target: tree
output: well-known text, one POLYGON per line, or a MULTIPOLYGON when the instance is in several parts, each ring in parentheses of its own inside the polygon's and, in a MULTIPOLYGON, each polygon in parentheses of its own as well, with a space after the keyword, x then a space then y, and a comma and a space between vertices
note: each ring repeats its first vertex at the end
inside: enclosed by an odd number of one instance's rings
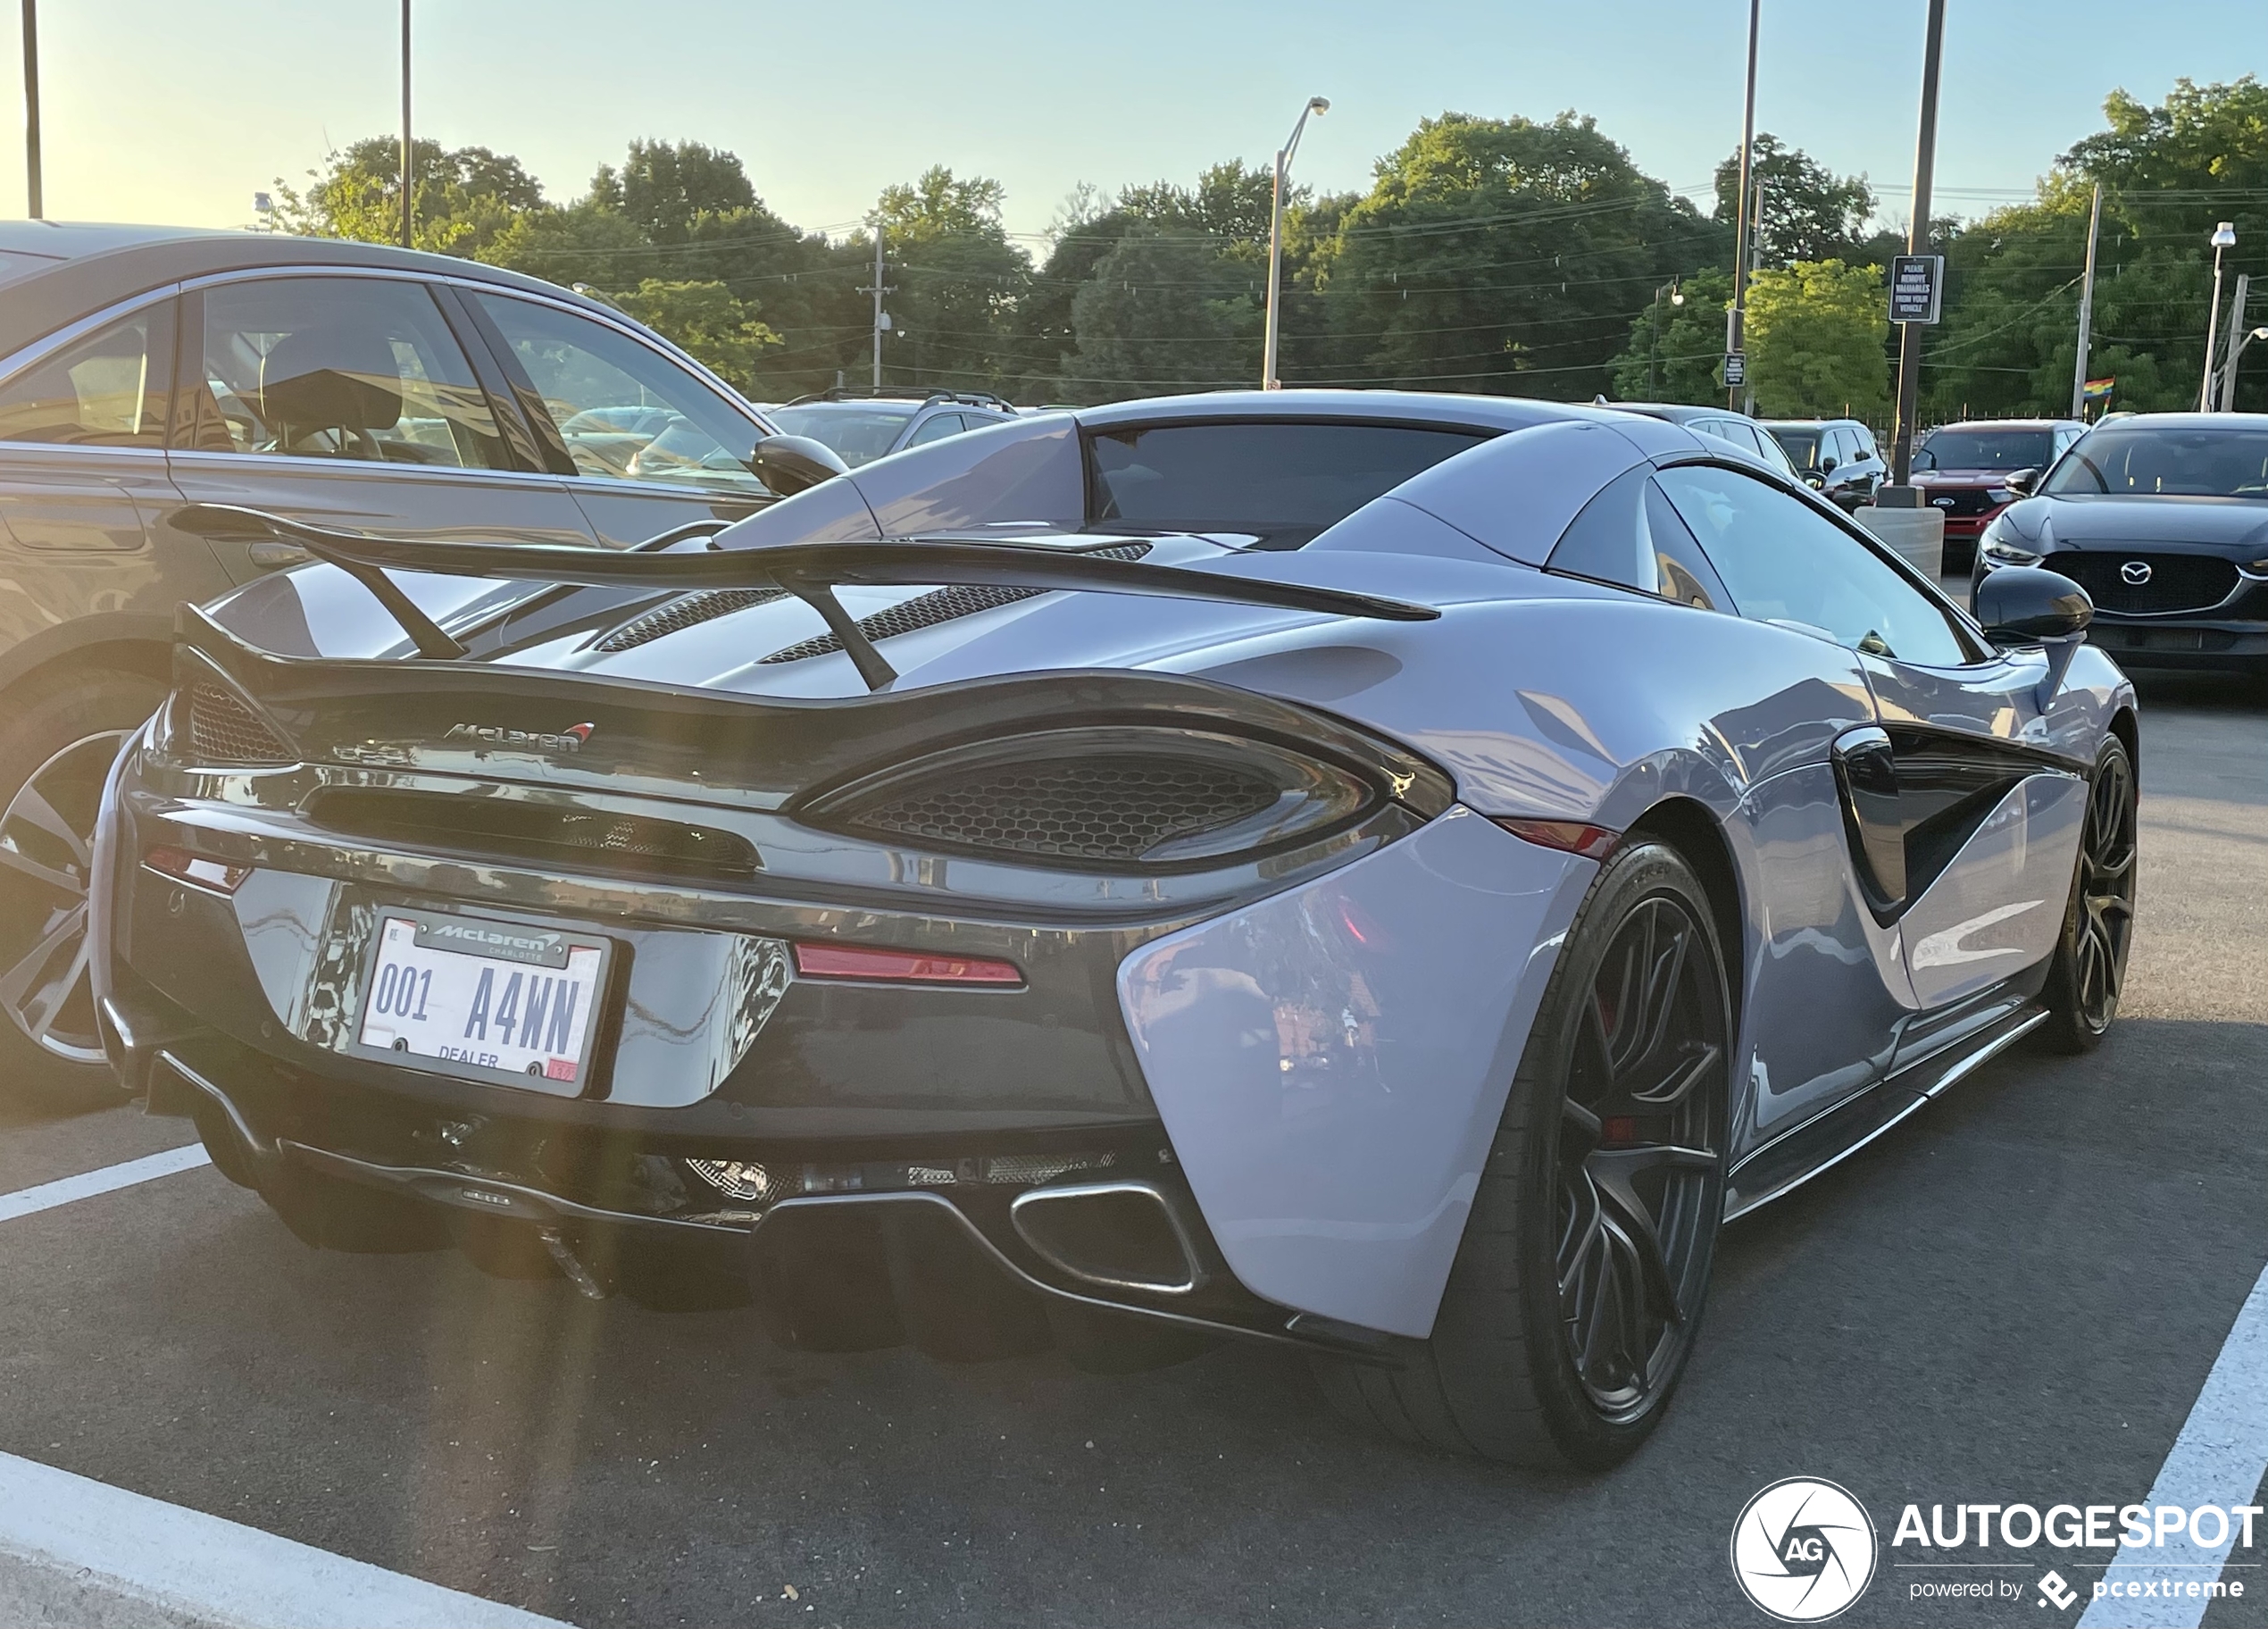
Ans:
POLYGON ((1065 360, 1064 388, 1083 400, 1186 392, 1251 382, 1258 372, 1260 310, 1251 297, 1249 272, 1230 262, 1215 239, 1198 233, 1162 231, 1137 222, 1102 259, 1072 302, 1077 353, 1065 360))
POLYGON ((1887 297, 1880 268, 1850 266, 1829 259, 1761 272, 1752 280, 1747 298, 1747 336, 1750 378, 1759 412, 1765 417, 1851 416, 1879 421, 1888 410, 1887 297))
POLYGON ((782 343, 779 336, 756 318, 755 305, 737 300, 721 281, 666 281, 650 278, 620 297, 618 303, 625 312, 668 337, 720 376, 746 393, 755 393, 763 354, 782 343))
MULTIPOLYGON (((1769 132, 1756 135, 1751 167, 1752 182, 1764 188, 1763 207, 1755 227, 1757 256, 1765 266, 1787 266, 1797 262, 1852 258, 1851 252, 1876 205, 1875 195, 1864 176, 1839 178, 1802 151, 1784 145, 1769 132)), ((1739 155, 1738 147, 1715 171, 1716 220, 1730 224, 1738 208, 1739 155)))
POLYGON ((1654 285, 1720 259, 1723 231, 1632 164, 1627 153, 1586 119, 1566 113, 1548 123, 1448 114, 1424 121, 1400 149, 1380 162, 1372 191, 1344 212, 1333 240, 1319 252, 1317 274, 1337 340, 1338 381, 1588 398, 1607 386, 1607 363, 1626 341, 1633 317, 1654 285))
POLYGON ((956 179, 950 170, 937 165, 912 183, 886 188, 869 217, 869 225, 883 233, 890 278, 898 290, 888 304, 896 330, 885 354, 889 375, 917 387, 993 387, 999 381, 1014 308, 1032 275, 1029 257, 1007 238, 999 215, 1003 194, 999 182, 985 178, 956 179))
POLYGON ((1613 389, 1616 398, 1704 405, 1723 402, 1725 390, 1721 373, 1727 312, 1731 299, 1731 279, 1723 272, 1705 269, 1682 280, 1677 291, 1683 303, 1674 303, 1670 294, 1663 292, 1632 328, 1629 344, 1612 363, 1613 389))
MULTIPOLYGON (((413 143, 413 246, 427 250, 475 255, 518 217, 545 208, 541 187, 515 159, 477 146, 446 151, 436 142, 413 143)), ((310 184, 303 193, 278 179, 276 223, 284 232, 388 243, 400 241, 400 146, 395 138, 373 136, 328 155, 322 170, 309 171, 310 184)))
POLYGON ((749 209, 759 204, 754 189, 737 155, 695 142, 678 144, 632 139, 620 171, 603 164, 591 183, 590 201, 621 213, 657 243, 683 242, 699 217, 749 209))

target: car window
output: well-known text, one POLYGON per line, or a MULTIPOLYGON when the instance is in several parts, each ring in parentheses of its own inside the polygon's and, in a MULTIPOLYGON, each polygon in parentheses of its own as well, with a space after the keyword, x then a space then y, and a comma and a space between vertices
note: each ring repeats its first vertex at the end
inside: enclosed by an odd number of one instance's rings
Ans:
POLYGON ((821 442, 854 468, 889 453, 917 409, 913 406, 880 404, 841 404, 822 402, 775 409, 771 416, 782 433, 806 437, 821 442))
POLYGON ((1973 659, 1969 647, 1938 606, 1864 544, 1804 502, 1742 472, 1714 466, 1687 465, 1661 472, 1658 481, 1696 537, 1742 615, 1819 632, 1853 649, 1930 666, 1960 666, 1973 659))
POLYGON ((172 363, 172 305, 168 300, 117 321, 70 345, 0 387, 0 440, 106 447, 163 447, 172 363))
POLYGON ((1479 431, 1326 422, 1246 422, 1104 429, 1088 438, 1090 523, 1255 534, 1263 548, 1297 548, 1363 505, 1437 464, 1488 439, 1479 431))
POLYGON ((2040 489, 2051 495, 2157 495, 2268 499, 2268 432, 2239 421, 2224 428, 2218 424, 2174 426, 2126 422, 2093 430, 2058 464, 2040 489))
POLYGON ((908 447, 924 445, 960 433, 967 427, 967 421, 957 414, 941 413, 924 422, 916 430, 906 444, 908 447))
POLYGON ((1800 472, 1817 468, 1820 449, 1820 432, 1810 429, 1773 427, 1768 430, 1780 444, 1795 469, 1800 472))
POLYGON ((511 463, 491 405, 427 288, 413 282, 379 279, 296 278, 229 284, 203 296, 202 384, 193 444, 201 450, 467 468, 507 468, 511 463))
POLYGON ((616 328, 551 305, 482 292, 473 297, 495 324, 549 414, 579 474, 588 477, 726 489, 740 494, 761 495, 768 491, 746 465, 760 430, 709 387, 659 351, 616 328))
POLYGON ((1863 459, 1875 458, 1879 455, 1877 447, 1870 430, 1862 426, 1851 431, 1855 446, 1856 455, 1863 459))
POLYGON ((1702 609, 1731 609, 1722 581, 1664 496, 1652 485, 1649 470, 1640 467, 1607 484, 1576 516, 1547 560, 1548 569, 1629 588, 1702 609))

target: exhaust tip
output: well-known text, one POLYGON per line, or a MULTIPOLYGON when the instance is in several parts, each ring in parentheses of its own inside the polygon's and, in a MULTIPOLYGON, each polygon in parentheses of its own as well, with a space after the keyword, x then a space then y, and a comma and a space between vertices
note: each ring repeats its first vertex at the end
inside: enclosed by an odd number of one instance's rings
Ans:
POLYGON ((1049 1265, 1084 1282, 1113 1289, 1168 1295, 1189 1294, 1205 1283, 1206 1275, 1187 1228, 1168 1197, 1154 1184, 1138 1181, 1116 1181, 1034 1189, 1019 1196, 1011 1205, 1012 1220, 1023 1241, 1049 1265))

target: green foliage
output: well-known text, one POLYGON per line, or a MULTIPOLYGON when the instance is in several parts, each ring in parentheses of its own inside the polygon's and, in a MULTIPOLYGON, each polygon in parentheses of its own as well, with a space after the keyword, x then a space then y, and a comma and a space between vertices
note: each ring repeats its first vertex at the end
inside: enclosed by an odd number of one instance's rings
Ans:
MULTIPOLYGON (((1877 200, 1864 177, 1838 178, 1799 149, 1786 146, 1772 134, 1761 131, 1755 139, 1751 183, 1761 183, 1764 195, 1756 231, 1759 257, 1764 265, 1784 266, 1798 262, 1841 258, 1849 263, 1877 200)), ((1735 221, 1740 157, 1737 147, 1715 171, 1716 220, 1729 226, 1735 221)))
POLYGON ((632 139, 621 171, 603 164, 593 180, 589 200, 621 213, 656 244, 684 242, 701 216, 728 214, 757 207, 758 200, 737 155, 692 142, 678 144, 632 139))
POLYGON ((617 303, 629 314, 665 335, 742 392, 755 394, 763 353, 781 343, 779 336, 755 317, 754 305, 735 298, 722 281, 666 281, 650 278, 643 280, 637 289, 622 293, 617 303))
POLYGON ((1747 340, 1750 380, 1758 413, 1764 417, 1852 416, 1879 422, 1889 407, 1889 368, 1884 343, 1888 330, 1887 297, 1880 267, 1849 267, 1838 260, 1826 260, 1763 271, 1751 280, 1747 298, 1747 340))
POLYGON ((1613 394, 1617 399, 1722 405, 1726 393, 1722 379, 1722 358, 1732 286, 1728 273, 1705 270, 1683 279, 1677 292, 1684 297, 1680 305, 1663 292, 1632 329, 1628 347, 1611 363, 1613 394))
MULTIPOLYGON (((1007 237, 999 215, 1003 195, 999 182, 985 178, 959 179, 943 166, 935 166, 912 183, 885 189, 868 221, 882 232, 889 277, 897 290, 887 302, 895 329, 886 342, 886 381, 924 388, 993 387, 999 382, 1015 309, 1032 275, 1030 259, 1007 237)), ((871 266, 871 238, 865 251, 871 266)))
POLYGON ((1655 284, 1717 259, 1725 234, 1640 171, 1590 120, 1566 113, 1547 123, 1450 114, 1425 121, 1398 151, 1380 161, 1372 191, 1343 212, 1333 238, 1317 246, 1317 281, 1336 345, 1335 372, 1344 381, 1588 398, 1607 386, 1606 366, 1629 335, 1631 312, 1655 284))
POLYGON ((1187 392, 1255 381, 1260 367, 1261 308, 1253 297, 1251 277, 1211 235, 1159 230, 1143 221, 1128 229, 1076 292, 1072 315, 1078 351, 1064 361, 1063 390, 1079 399, 1187 392))
MULTIPOLYGON (((475 255, 518 217, 544 208, 541 188, 515 159, 476 146, 446 152, 437 142, 414 141, 412 169, 413 248, 475 255)), ((370 138, 329 155, 323 171, 311 172, 304 193, 278 180, 275 224, 286 232, 387 243, 399 242, 401 189, 399 142, 387 138, 370 138)))

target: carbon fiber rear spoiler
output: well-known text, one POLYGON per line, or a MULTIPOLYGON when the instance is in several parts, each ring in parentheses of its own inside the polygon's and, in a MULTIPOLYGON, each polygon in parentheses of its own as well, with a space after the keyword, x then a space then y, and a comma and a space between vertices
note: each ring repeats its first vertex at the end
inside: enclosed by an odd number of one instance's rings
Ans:
POLYGON ((172 525, 196 535, 236 536, 260 530, 342 568, 365 585, 402 626, 423 656, 446 660, 463 656, 466 648, 432 621, 385 574, 388 569, 501 580, 678 591, 773 586, 813 606, 873 690, 897 676, 833 595, 836 586, 980 586, 1131 594, 1231 603, 1390 621, 1425 622, 1441 614, 1433 607, 1355 592, 1150 564, 1033 545, 955 541, 830 542, 673 553, 526 545, 424 541, 371 536, 314 526, 237 505, 195 504, 173 512, 172 525))

